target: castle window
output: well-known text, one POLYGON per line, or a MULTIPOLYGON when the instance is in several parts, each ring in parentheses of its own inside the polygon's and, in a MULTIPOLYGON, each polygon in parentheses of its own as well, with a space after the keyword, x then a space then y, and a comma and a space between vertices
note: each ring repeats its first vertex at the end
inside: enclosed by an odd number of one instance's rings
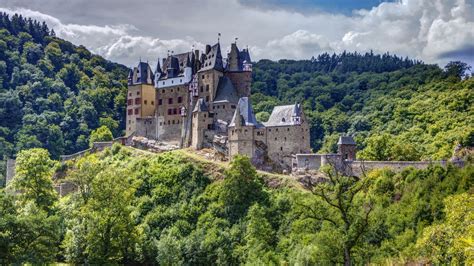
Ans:
POLYGON ((168 115, 171 115, 172 113, 172 109, 168 109, 168 115))
POLYGON ((177 108, 175 108, 173 109, 173 113, 175 116, 178 112, 177 113, 177 108))
POLYGON ((136 108, 135 111, 135 115, 138 115, 139 113, 139 108, 136 108))
POLYGON ((182 79, 180 79, 180 84, 182 81, 182 79))
POLYGON ((158 101, 158 105, 162 105, 162 99, 159 99, 158 101))
POLYGON ((284 137, 284 141, 288 140, 286 139, 288 138, 284 137))
POLYGON ((201 86, 200 89, 201 92, 203 92, 203 86, 201 86))
MULTIPOLYGON (((165 90, 162 90, 162 94, 166 93, 165 92, 165 90)), ((164 84, 163 83, 163 85, 164 85, 164 84)))
POLYGON ((202 75, 202 79, 205 79, 205 75, 202 75))
POLYGON ((141 102, 141 98, 136 98, 135 100, 135 104, 140 104, 141 102))
POLYGON ((271 132, 271 129, 268 129, 269 132, 271 132))
POLYGON ((235 105, 231 105, 232 110, 233 109, 236 109, 236 106, 235 105))
POLYGON ((168 100, 168 104, 173 104, 173 98, 169 98, 168 100))
POLYGON ((218 104, 217 109, 220 109, 220 106, 218 104))
POLYGON ((179 86, 177 89, 177 92, 181 91, 180 90, 179 86))
POLYGON ((301 138, 304 139, 304 136, 301 138))
POLYGON ((172 85, 174 82, 172 79, 171 81, 172 85))
POLYGON ((138 90, 136 94, 139 95, 140 95, 140 92, 138 90))
POLYGON ((282 122, 285 122, 286 121, 285 118, 282 118, 282 122))
POLYGON ((287 131, 290 131, 290 128, 287 128, 287 131))
POLYGON ((172 124, 175 124, 175 120, 172 120, 172 124))
POLYGON ((225 105, 223 105, 223 109, 225 109, 225 105))
POLYGON ((214 110, 216 106, 213 106, 213 108, 214 110))
POLYGON ((173 89, 171 89, 171 92, 173 92, 173 89))
POLYGON ((182 97, 178 97, 178 103, 182 103, 182 97))
POLYGON ((280 147, 280 150, 283 151, 283 147, 280 147))
POLYGON ((151 101, 151 105, 154 105, 154 101, 151 101))
POLYGON ((275 141, 277 141, 277 138, 275 136, 275 141))
POLYGON ((277 131, 275 132, 278 132, 278 128, 274 129, 277 131))
POLYGON ((168 122, 168 125, 170 125, 170 120, 166 121, 168 122))
POLYGON ((132 93, 129 93, 129 96, 132 96, 132 93))
POLYGON ((127 101, 127 105, 132 105, 133 101, 134 100, 130 99, 127 101))
POLYGON ((206 92, 210 91, 209 90, 209 84, 207 84, 206 87, 206 92))
POLYGON ((206 116, 208 115, 204 114, 204 118, 208 117, 206 116))
POLYGON ((162 122, 160 122, 160 126, 162 126, 162 122))
POLYGON ((244 132, 247 132, 249 130, 245 129, 244 132))
MULTIPOLYGON (((128 115, 132 115, 133 114, 133 110, 132 109, 128 109, 128 115)), ((129 123, 130 123, 130 122, 129 121, 129 123)))
POLYGON ((212 124, 208 124, 208 128, 207 126, 208 130, 212 130, 212 124))
POLYGON ((144 100, 144 104, 147 105, 147 100, 144 100))
POLYGON ((209 102, 209 96, 206 96, 206 102, 209 102))

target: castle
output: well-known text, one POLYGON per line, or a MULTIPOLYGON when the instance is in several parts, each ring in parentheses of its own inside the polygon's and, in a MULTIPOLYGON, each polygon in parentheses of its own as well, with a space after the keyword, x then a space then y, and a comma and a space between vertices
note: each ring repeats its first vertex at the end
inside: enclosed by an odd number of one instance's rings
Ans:
POLYGON ((230 158, 237 154, 246 155, 255 163, 272 162, 286 169, 291 169, 293 155, 310 152, 309 126, 300 104, 276 106, 273 110, 268 121, 261 124, 256 118, 250 100, 252 76, 252 65, 248 49, 239 50, 236 43, 232 43, 226 59, 222 55, 220 43, 213 45, 206 45, 204 52, 196 50, 180 54, 172 54, 158 62, 154 73, 148 63, 140 62, 137 67, 131 69, 128 78, 128 84, 126 120, 126 136, 133 135, 175 144, 181 147, 192 147, 196 149, 212 148, 230 158))

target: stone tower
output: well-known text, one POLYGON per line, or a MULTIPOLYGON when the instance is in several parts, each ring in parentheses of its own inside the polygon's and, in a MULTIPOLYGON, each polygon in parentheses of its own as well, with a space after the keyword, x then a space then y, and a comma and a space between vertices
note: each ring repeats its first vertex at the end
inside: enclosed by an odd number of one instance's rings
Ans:
POLYGON ((153 117, 155 112, 155 98, 156 92, 154 86, 154 80, 152 71, 148 63, 143 62, 139 62, 138 66, 130 70, 128 80, 127 102, 126 125, 126 136, 128 136, 135 132, 137 127, 137 119, 142 118, 153 117))
POLYGON ((337 144, 338 146, 338 154, 342 155, 342 160, 347 160, 351 161, 356 160, 356 144, 354 140, 351 136, 341 136, 337 144))
POLYGON ((209 109, 206 103, 203 98, 199 98, 196 103, 192 113, 192 135, 191 146, 196 149, 200 149, 203 148, 204 136, 204 131, 208 129, 212 124, 212 118, 209 118, 209 109))
POLYGON ((239 101, 235 112, 231 122, 228 129, 229 155, 231 158, 238 154, 247 156, 251 159, 254 157, 256 149, 255 144, 254 132, 256 128, 264 127, 258 123, 255 117, 251 106, 248 97, 242 97, 239 101))

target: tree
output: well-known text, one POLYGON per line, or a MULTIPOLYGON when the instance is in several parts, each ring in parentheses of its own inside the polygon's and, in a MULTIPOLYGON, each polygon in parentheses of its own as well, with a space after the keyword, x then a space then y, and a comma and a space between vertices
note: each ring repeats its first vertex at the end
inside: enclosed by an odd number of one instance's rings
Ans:
POLYGON ((468 192, 461 194, 448 197, 444 200, 446 216, 445 221, 441 223, 432 225, 424 229, 422 235, 418 240, 416 246, 422 256, 427 258, 436 264, 447 264, 472 265, 474 262, 474 224, 471 222, 474 221, 474 196, 468 192))
POLYGON ((255 168, 251 163, 248 157, 238 155, 233 158, 230 168, 225 173, 225 178, 221 187, 218 200, 221 204, 225 217, 228 217, 230 221, 234 221, 243 216, 249 207, 257 200, 262 198, 262 185, 255 168))
POLYGON ((35 203, 41 210, 50 211, 52 208, 54 203, 57 199, 57 194, 53 186, 52 177, 56 163, 51 160, 47 150, 39 148, 35 148, 33 149, 20 151, 17 157, 16 162, 15 175, 9 186, 20 193, 20 200, 23 205, 30 201, 35 203))
POLYGON ((468 64, 460 61, 450 61, 445 67, 445 73, 447 77, 451 77, 458 81, 465 77, 468 72, 471 68, 468 64))
POLYGON ((132 215, 134 210, 133 203, 137 183, 133 179, 129 179, 132 173, 125 169, 118 170, 116 166, 110 165, 94 177, 90 189, 90 194, 86 202, 83 201, 77 202, 81 207, 75 210, 68 215, 67 223, 70 229, 66 232, 66 236, 63 245, 66 251, 66 256, 70 262, 82 263, 87 262, 95 264, 120 263, 127 263, 135 261, 136 248, 140 232, 135 225, 132 215), (76 253, 77 249, 81 252, 76 253))
POLYGON ((94 142, 106 141, 110 141, 113 140, 113 136, 110 130, 107 126, 102 126, 91 132, 89 140, 89 146, 92 147, 94 142))
POLYGON ((342 235, 343 265, 353 265, 352 250, 359 242, 362 236, 367 233, 373 208, 373 202, 363 191, 368 188, 370 178, 364 177, 360 179, 353 177, 341 176, 333 167, 325 170, 328 179, 320 183, 312 178, 306 179, 306 186, 315 197, 317 197, 322 205, 321 207, 308 205, 304 206, 307 210, 306 217, 320 221, 325 222, 329 229, 334 231, 333 236, 338 234, 342 235))

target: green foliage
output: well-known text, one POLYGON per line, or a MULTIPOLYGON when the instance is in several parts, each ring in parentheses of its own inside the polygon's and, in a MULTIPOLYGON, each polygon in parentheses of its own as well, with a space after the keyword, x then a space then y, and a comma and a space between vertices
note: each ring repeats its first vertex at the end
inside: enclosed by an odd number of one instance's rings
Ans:
MULTIPOLYGON (((473 260, 470 251, 473 242, 470 228, 474 167, 468 163, 464 168, 432 166, 425 170, 406 169, 398 174, 383 169, 372 171, 362 179, 340 176, 328 169, 326 182, 315 182, 305 188, 287 188, 269 189, 246 157, 237 156, 227 169, 211 177, 216 169, 174 153, 146 155, 115 144, 112 148, 67 163, 61 170, 64 178, 77 186, 77 191, 44 209, 44 200, 36 200, 34 194, 8 194, 0 190, 0 262, 5 263, 45 263, 58 260, 76 264, 188 264, 207 265, 212 264, 289 265, 340 264, 349 261, 353 264, 422 262, 470 264, 473 260)), ((30 175, 46 174, 46 169, 38 165, 48 164, 46 151, 35 149, 19 153, 20 165, 28 157, 30 175)), ((37 198, 44 199, 43 192, 37 198)))
POLYGON ((34 202, 36 206, 44 210, 49 211, 53 207, 53 203, 57 200, 57 194, 53 187, 52 174, 53 176, 54 170, 55 162, 50 159, 48 151, 43 149, 36 148, 34 149, 21 151, 18 155, 16 162, 15 175, 10 185, 13 190, 19 191, 22 204, 25 205, 30 201, 34 202))
POLYGON ((110 130, 107 126, 102 126, 96 129, 97 130, 92 131, 91 135, 89 138, 89 146, 92 147, 94 142, 109 141, 113 140, 113 136, 111 131, 110 130))
POLYGON ((0 161, 4 155, 11 157, 21 150, 32 148, 46 148, 56 160, 62 154, 70 154, 87 148, 89 142, 88 137, 93 130, 103 125, 107 126, 116 136, 121 135, 125 125, 125 103, 127 67, 109 62, 98 56, 94 56, 82 46, 75 46, 68 42, 55 37, 46 25, 30 19, 26 19, 18 15, 11 16, 0 12, 0 128, 9 129, 0 133, 0 161), (99 118, 106 119, 99 123, 99 118))
POLYGON ((323 152, 334 151, 334 137, 346 133, 354 134, 359 144, 359 150, 370 149, 362 154, 370 158, 390 158, 394 160, 447 159, 451 157, 454 147, 460 143, 466 147, 472 146, 469 141, 474 123, 473 98, 474 79, 462 75, 469 67, 463 62, 451 62, 444 71, 435 65, 429 65, 388 55, 342 53, 338 55, 323 54, 311 60, 281 60, 277 62, 262 60, 256 63, 253 68, 252 99, 255 113, 270 112, 275 105, 301 102, 310 123, 312 149, 323 152), (385 151, 379 150, 380 154, 374 154, 374 138, 391 135, 385 151))
POLYGON ((464 193, 454 196, 447 197, 444 201, 446 217, 443 223, 436 224, 426 227, 423 231, 422 235, 418 240, 416 246, 420 251, 420 256, 425 256, 431 259, 434 264, 448 264, 469 265, 474 263, 474 224, 471 222, 474 221, 474 196, 470 193, 464 193))

